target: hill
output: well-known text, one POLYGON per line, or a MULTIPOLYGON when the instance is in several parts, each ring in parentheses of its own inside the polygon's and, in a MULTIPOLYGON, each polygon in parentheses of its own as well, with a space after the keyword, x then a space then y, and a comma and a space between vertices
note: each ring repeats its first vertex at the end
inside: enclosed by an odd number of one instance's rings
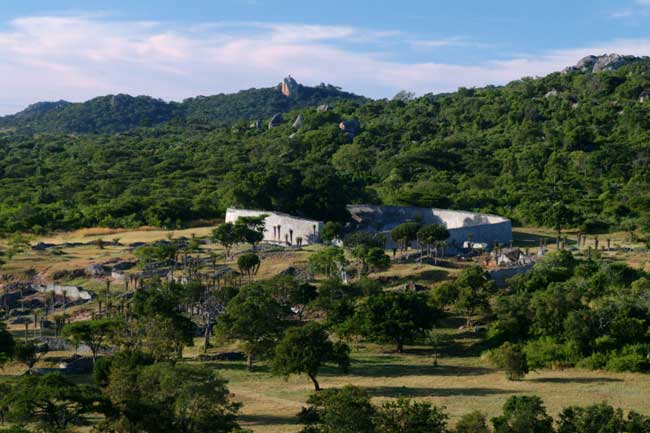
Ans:
POLYGON ((98 97, 82 103, 72 103, 64 101, 37 103, 14 115, 0 117, 0 129, 12 129, 24 132, 53 133, 107 133, 124 132, 139 127, 154 127, 170 122, 196 124, 225 125, 238 121, 268 118, 277 113, 342 100, 365 100, 365 98, 342 91, 334 86, 322 84, 316 87, 302 86, 289 76, 280 85, 271 88, 251 89, 232 94, 224 94, 191 98, 181 102, 168 102, 146 96, 133 96, 121 94, 98 97))
MULTIPOLYGON (((62 229, 96 226, 131 227, 142 225, 181 227, 194 220, 221 218, 229 205, 287 212, 323 220, 346 220, 346 203, 377 203, 461 209, 506 215, 517 223, 558 228, 570 227, 593 233, 650 226, 650 61, 638 59, 600 69, 576 68, 537 79, 525 78, 502 87, 464 88, 451 94, 373 101, 356 98, 338 100, 330 110, 318 110, 313 106, 285 112, 284 121, 272 129, 250 127, 249 122, 236 122, 223 127, 186 121, 133 130, 126 134, 79 135, 10 133, 0 136, 0 231, 62 229), (291 125, 299 113, 304 118, 298 130, 291 125)), ((187 101, 183 105, 220 106, 228 112, 232 108, 216 98, 187 101)), ((323 100, 315 89, 311 102, 323 100)))

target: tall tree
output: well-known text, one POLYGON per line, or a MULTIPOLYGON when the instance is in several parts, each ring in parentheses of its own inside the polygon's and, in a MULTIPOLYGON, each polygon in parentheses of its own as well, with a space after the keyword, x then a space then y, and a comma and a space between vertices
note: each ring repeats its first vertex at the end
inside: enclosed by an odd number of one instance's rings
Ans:
POLYGON ((247 367, 252 370, 255 357, 269 352, 273 347, 281 335, 285 327, 286 319, 289 313, 288 309, 273 298, 262 284, 252 284, 242 288, 238 294, 229 302, 223 314, 218 317, 216 331, 224 339, 242 342, 243 348, 247 355, 247 367))
POLYGON ((276 346, 273 362, 273 372, 278 375, 287 376, 294 374, 306 374, 312 382, 316 391, 321 390, 317 377, 319 371, 322 365, 328 362, 334 362, 343 372, 347 372, 350 364, 349 354, 350 350, 346 344, 341 342, 333 343, 329 338, 328 334, 323 326, 315 322, 311 322, 301 327, 288 329, 283 337, 276 346))
POLYGON ((98 352, 106 347, 107 343, 122 324, 122 320, 109 318, 97 320, 75 322, 65 325, 62 332, 62 336, 68 339, 77 345, 84 344, 88 346, 92 353, 93 363, 96 362, 98 352))
POLYGON ((398 353, 402 353, 405 344, 412 342, 416 338, 422 336, 433 326, 439 313, 437 309, 423 296, 412 292, 384 292, 369 297, 365 303, 361 305, 357 318, 363 333, 368 337, 381 342, 389 341, 395 343, 398 353))

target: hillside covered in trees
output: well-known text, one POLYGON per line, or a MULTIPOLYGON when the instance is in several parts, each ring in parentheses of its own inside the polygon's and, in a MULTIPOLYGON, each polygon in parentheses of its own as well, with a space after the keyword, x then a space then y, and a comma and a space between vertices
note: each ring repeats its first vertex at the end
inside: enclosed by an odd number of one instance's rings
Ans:
MULTIPOLYGON (((148 98, 129 99, 118 122, 126 132, 116 133, 100 107, 112 103, 104 97, 85 104, 58 104, 58 108, 44 107, 26 122, 37 135, 21 128, 0 134, 0 231, 67 229, 88 226, 135 226, 143 224, 177 227, 198 219, 221 218, 228 205, 283 211, 325 220, 346 220, 345 204, 364 202, 477 210, 510 216, 516 223, 579 228, 588 232, 650 226, 650 97, 650 61, 637 60, 612 71, 590 72, 574 70, 537 79, 527 78, 503 86, 460 90, 451 94, 373 101, 347 96, 334 87, 313 88, 295 104, 275 89, 241 92, 236 95, 192 99, 180 104, 168 104, 148 98), (72 114, 84 111, 97 115, 91 130, 107 133, 71 135, 52 131, 84 131, 86 122, 70 129, 72 114), (283 111, 285 123, 272 129, 251 127, 251 121, 283 111), (359 121, 360 129, 346 132, 338 124, 352 120, 359 121), (315 107, 328 99, 334 108, 324 111, 315 107), (298 130, 291 124, 300 113, 304 117, 298 130), (153 128, 129 128, 162 124, 153 128)), ((10 128, 3 118, 0 128, 10 128)))
POLYGON ((187 99, 182 102, 167 102, 147 96, 132 96, 124 94, 101 96, 82 103, 72 103, 65 101, 35 103, 17 114, 0 117, 0 130, 17 130, 22 133, 110 133, 123 132, 139 127, 153 127, 168 123, 179 125, 188 124, 200 124, 212 126, 222 126, 239 120, 264 118, 282 112, 343 100, 365 100, 365 98, 342 91, 334 86, 322 84, 316 87, 303 86, 296 83, 296 88, 292 94, 285 96, 278 87, 245 90, 234 94, 221 94, 210 96, 203 96, 187 99))

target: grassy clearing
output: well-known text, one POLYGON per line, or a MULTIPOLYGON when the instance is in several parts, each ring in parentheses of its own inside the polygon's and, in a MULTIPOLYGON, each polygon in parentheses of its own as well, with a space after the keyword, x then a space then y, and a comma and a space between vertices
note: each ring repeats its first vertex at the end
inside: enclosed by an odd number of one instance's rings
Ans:
MULTIPOLYGON (((650 387, 650 375, 624 374, 573 370, 532 372, 524 381, 512 382, 507 380, 502 372, 485 366, 478 357, 451 357, 441 359, 438 366, 434 366, 425 348, 412 348, 405 354, 398 355, 378 346, 363 346, 353 353, 353 364, 349 375, 343 375, 332 369, 326 369, 320 378, 323 387, 338 387, 351 384, 365 388, 378 401, 400 397, 409 397, 446 407, 453 423, 463 414, 477 409, 491 417, 499 414, 505 401, 511 396, 536 394, 543 398, 550 414, 557 415, 562 408, 570 404, 585 405, 605 401, 615 406, 650 414, 647 391, 650 387)), ((312 391, 312 386, 307 378, 293 376, 287 380, 272 376, 264 364, 258 365, 257 371, 251 373, 245 370, 244 363, 219 362, 210 364, 230 381, 230 388, 236 399, 244 403, 242 414, 242 424, 257 433, 291 433, 300 430, 294 418, 312 391)))

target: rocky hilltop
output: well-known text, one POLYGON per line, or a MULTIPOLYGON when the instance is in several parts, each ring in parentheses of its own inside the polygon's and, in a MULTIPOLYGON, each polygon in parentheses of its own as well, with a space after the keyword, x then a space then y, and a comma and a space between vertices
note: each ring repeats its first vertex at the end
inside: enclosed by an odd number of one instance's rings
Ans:
POLYGON ((623 55, 612 53, 614 54, 606 54, 598 56, 594 55, 590 55, 583 58, 574 66, 565 69, 565 72, 585 72, 596 73, 606 71, 611 71, 616 70, 626 65, 649 59, 648 57, 638 57, 630 55, 623 55))

